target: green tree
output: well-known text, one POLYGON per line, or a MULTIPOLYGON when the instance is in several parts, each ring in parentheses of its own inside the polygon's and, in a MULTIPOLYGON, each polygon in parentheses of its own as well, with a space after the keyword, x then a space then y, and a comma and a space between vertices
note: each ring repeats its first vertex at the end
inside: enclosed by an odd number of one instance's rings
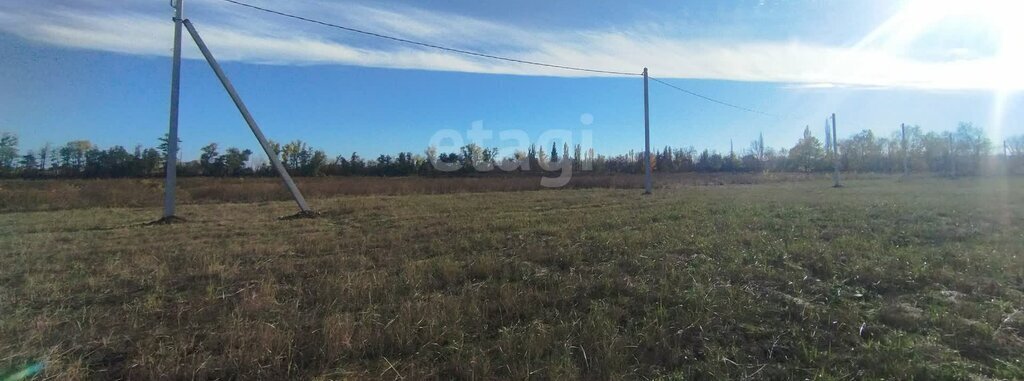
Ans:
POLYGON ((139 175, 144 176, 151 176, 159 170, 165 158, 157 148, 148 148, 143 150, 139 156, 139 163, 140 171, 139 175))
POLYGON ((12 173, 14 168, 15 160, 18 159, 18 136, 12 133, 4 132, 0 134, 0 172, 7 173, 12 173))
POLYGON ((923 149, 923 159, 930 171, 937 172, 944 172, 949 170, 949 139, 942 134, 933 131, 921 136, 921 142, 923 149))
POLYGON ((825 153, 819 140, 811 134, 809 127, 806 127, 803 136, 793 148, 789 150, 788 162, 791 170, 810 172, 826 169, 825 153))
MULTIPOLYGON (((160 143, 157 148, 160 152, 162 157, 166 160, 168 154, 169 146, 168 144, 169 140, 169 134, 165 134, 157 140, 161 142, 160 143)), ((180 151, 182 141, 178 137, 177 144, 179 151, 180 151)))
POLYGON ((426 155, 426 159, 430 164, 429 168, 433 168, 433 165, 438 161, 438 155, 436 146, 432 145, 425 150, 424 154, 426 155))
POLYGON ((49 143, 45 143, 38 151, 38 168, 43 171, 45 171, 49 165, 49 161, 52 157, 51 153, 53 150, 49 143))
POLYGON ((871 130, 864 130, 839 143, 842 150, 843 166, 846 170, 859 172, 876 171, 883 170, 883 142, 876 138, 874 134, 871 130))
POLYGON ((766 160, 765 153, 765 147, 764 142, 763 133, 760 133, 757 140, 752 141, 749 150, 754 155, 757 160, 762 161, 766 160))
POLYGON ((84 170, 86 162, 86 153, 94 148, 92 143, 86 140, 76 140, 67 143, 62 147, 58 151, 63 168, 66 173, 73 174, 77 174, 84 170))
POLYGON ((246 163, 249 161, 252 151, 247 149, 243 150, 233 147, 227 149, 225 153, 217 158, 217 166, 220 170, 222 175, 235 176, 240 176, 246 173, 246 163))
POLYGON ((282 163, 289 169, 294 169, 298 170, 309 165, 309 160, 313 157, 308 144, 300 140, 295 140, 282 146, 280 153, 282 163))
POLYGON ((528 166, 523 169, 530 170, 538 167, 540 158, 538 154, 536 145, 531 144, 527 151, 526 156, 528 166))
POLYGON ((102 159, 99 165, 103 177, 127 177, 133 175, 132 170, 135 160, 135 156, 130 153, 125 147, 116 145, 103 152, 102 159))
POLYGON ((582 148, 580 144, 576 144, 574 148, 573 155, 573 159, 572 157, 574 168, 577 170, 583 170, 583 165, 582 148))
POLYGON ((991 152, 991 142, 982 129, 974 126, 972 123, 964 122, 960 122, 954 136, 956 156, 954 160, 957 160, 957 171, 969 174, 974 174, 979 172, 984 160, 991 152))
POLYGON ((478 165, 484 164, 484 149, 475 143, 470 143, 460 148, 463 167, 464 170, 471 171, 475 171, 478 165))
POLYGON ((321 150, 314 150, 302 169, 303 174, 307 176, 322 176, 325 167, 327 163, 327 156, 325 152, 321 150))
POLYGON ((1007 152, 1009 156, 1024 156, 1024 135, 1019 135, 1015 136, 1009 137, 1006 141, 1008 152, 1007 152))
POLYGON ((26 154, 21 157, 20 163, 21 169, 21 173, 23 177, 35 177, 39 170, 38 160, 33 150, 29 150, 26 154))
POLYGON ((218 144, 216 143, 211 143, 201 148, 200 163, 200 167, 204 175, 213 176, 218 176, 223 175, 220 164, 223 164, 219 161, 218 144))
POLYGON ((705 149, 698 157, 697 161, 695 164, 697 172, 717 172, 722 170, 725 163, 725 160, 721 154, 714 152, 705 149))

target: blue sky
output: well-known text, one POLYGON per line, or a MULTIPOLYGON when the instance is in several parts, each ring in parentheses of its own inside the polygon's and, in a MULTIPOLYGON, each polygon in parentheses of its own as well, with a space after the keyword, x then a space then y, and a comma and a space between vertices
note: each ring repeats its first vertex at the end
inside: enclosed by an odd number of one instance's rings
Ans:
MULTIPOLYGON (((1011 17, 1024 7, 1013 1, 725 1, 672 4, 657 2, 567 1, 480 2, 476 1, 394 2, 288 1, 247 0, 254 4, 362 29, 466 49, 550 63, 638 72, 646 65, 654 76, 693 91, 779 116, 753 114, 711 103, 651 82, 651 144, 728 150, 730 138, 742 149, 762 131, 770 146, 792 146, 807 124, 820 136, 826 115, 836 112, 841 137, 868 128, 887 137, 902 122, 921 125, 925 130, 947 130, 966 120, 985 129, 993 140, 1024 133, 1024 77, 1023 30, 1011 17)), ((597 152, 620 153, 643 146, 642 81, 637 77, 609 77, 474 58, 372 38, 265 14, 217 0, 186 0, 186 16, 195 23, 269 137, 280 142, 301 139, 334 155, 422 152, 437 130, 466 130, 477 120, 490 130, 522 129, 534 140, 548 129, 591 130, 597 152)), ((166 131, 172 25, 167 1, 16 0, 0 4, 0 128, 19 134, 23 151, 44 144, 86 138, 101 146, 151 144, 166 131)), ((193 159, 207 142, 255 149, 258 145, 208 67, 186 35, 182 87, 181 132, 183 156, 193 159)), ((494 140, 484 144, 503 147, 504 143, 494 140)))

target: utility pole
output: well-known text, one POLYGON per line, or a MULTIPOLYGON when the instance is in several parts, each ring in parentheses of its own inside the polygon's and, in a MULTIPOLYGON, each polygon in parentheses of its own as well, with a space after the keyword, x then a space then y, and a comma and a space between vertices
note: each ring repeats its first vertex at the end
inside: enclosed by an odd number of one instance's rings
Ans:
POLYGON ((278 157, 273 151, 265 137, 230 81, 217 62, 195 28, 189 20, 183 20, 184 25, 227 92, 264 150, 275 169, 281 177, 285 185, 300 208, 300 216, 313 216, 313 212, 308 206, 304 198, 278 157))
POLYGON ((838 145, 837 140, 836 117, 834 112, 831 116, 832 128, 832 142, 833 158, 834 170, 833 175, 834 185, 833 187, 837 188, 842 187, 840 181, 839 172, 839 168, 838 145))
POLYGON ((950 168, 951 172, 950 175, 951 179, 956 177, 956 162, 954 140, 953 133, 949 133, 949 146, 950 168))
POLYGON ((762 161, 765 159, 764 154, 764 149, 763 132, 759 132, 758 147, 758 159, 762 161))
POLYGON ((906 134, 906 128, 904 123, 901 123, 902 139, 902 144, 904 156, 903 165, 904 178, 908 178, 910 174, 909 171, 909 149, 906 134))
POLYGON ((645 161, 644 165, 645 169, 645 190, 644 194, 648 195, 652 194, 652 176, 651 171, 650 148, 649 117, 649 105, 648 82, 648 70, 645 66, 643 70, 644 98, 644 114, 645 136, 645 161))
POLYGON ((174 24, 171 83, 169 127, 167 141, 167 150, 165 166, 166 174, 164 194, 164 211, 161 221, 171 222, 175 217, 176 170, 178 147, 178 121, 181 51, 183 0, 171 0, 171 5, 175 8, 174 24))
POLYGON ((1010 173, 1011 164, 1009 154, 1009 150, 1007 140, 1004 139, 1003 144, 1003 149, 1004 153, 1001 161, 1002 163, 1002 171, 1006 174, 1010 173))

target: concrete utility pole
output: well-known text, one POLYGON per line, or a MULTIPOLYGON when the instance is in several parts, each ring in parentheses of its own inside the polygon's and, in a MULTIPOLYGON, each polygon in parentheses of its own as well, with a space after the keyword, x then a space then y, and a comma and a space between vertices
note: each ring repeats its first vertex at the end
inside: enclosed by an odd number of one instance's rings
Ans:
POLYGON ((906 129, 905 124, 901 123, 902 139, 902 145, 904 152, 903 168, 904 172, 904 178, 909 177, 910 174, 909 169, 909 149, 906 134, 906 129))
POLYGON ((644 165, 645 169, 645 190, 644 194, 652 194, 652 176, 651 171, 650 148, 649 119, 649 106, 648 83, 648 69, 645 67, 643 71, 644 87, 644 114, 645 136, 645 152, 644 157, 645 161, 644 165))
POLYGON ((950 177, 955 178, 956 176, 956 162, 954 140, 953 133, 949 133, 949 146, 950 168, 951 172, 950 173, 950 177))
POLYGON ((834 185, 833 187, 837 188, 842 187, 840 181, 839 168, 838 145, 837 140, 836 117, 834 112, 831 116, 832 128, 832 142, 833 158, 834 170, 833 175, 834 185))
POLYGON ((757 149, 758 147, 758 160, 762 160, 761 161, 765 160, 764 153, 764 149, 763 132, 760 132, 759 135, 758 144, 757 149))
POLYGON ((275 169, 281 177, 285 185, 300 208, 300 214, 311 215, 312 211, 308 206, 304 198, 281 162, 270 146, 267 140, 233 86, 192 24, 189 20, 184 20, 183 23, 205 58, 226 90, 264 150, 275 169))
POLYGON ((183 0, 171 0, 171 5, 175 9, 174 22, 174 36, 172 58, 171 88, 169 125, 165 169, 166 173, 164 195, 164 210, 162 220, 169 220, 175 217, 176 170, 178 146, 178 120, 179 98, 181 53, 182 19, 183 9, 183 0))

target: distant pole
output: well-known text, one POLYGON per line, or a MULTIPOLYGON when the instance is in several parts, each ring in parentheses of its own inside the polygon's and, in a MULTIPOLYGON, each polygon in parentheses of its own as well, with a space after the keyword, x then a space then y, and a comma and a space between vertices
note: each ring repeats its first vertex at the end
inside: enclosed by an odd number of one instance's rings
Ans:
POLYGON ((758 148, 758 159, 760 160, 764 160, 764 149, 763 132, 759 132, 758 148))
POLYGON ((835 188, 841 187, 839 173, 839 168, 838 145, 837 138, 836 117, 834 112, 831 116, 832 126, 832 140, 833 158, 834 170, 833 174, 834 186, 835 188))
POLYGON ((1011 166, 1010 161, 1008 145, 1007 140, 1004 139, 1003 145, 1004 153, 1002 160, 1003 172, 1009 175, 1011 166))
POLYGON ((645 67, 643 71, 644 87, 644 114, 645 136, 645 153, 644 155, 645 161, 644 165, 645 169, 645 190, 644 194, 652 194, 652 179, 650 153, 649 113, 648 75, 648 69, 645 67))
POLYGON ((178 121, 180 77, 181 49, 183 0, 171 0, 171 5, 175 8, 172 60, 169 126, 165 167, 166 174, 164 194, 164 206, 163 219, 175 217, 175 204, 176 170, 178 146, 178 121))
POLYGON ((902 140, 902 146, 904 151, 904 155, 903 166, 904 177, 909 177, 910 173, 909 172, 909 149, 906 135, 906 131, 905 124, 901 122, 902 140))
POLYGON ((950 177, 956 178, 956 162, 955 153, 954 138, 952 133, 949 133, 949 146, 950 168, 951 172, 950 173, 950 177))
POLYGON ((267 140, 233 86, 190 21, 184 19, 183 23, 227 92, 264 150, 275 169, 281 177, 285 185, 303 213, 312 212, 302 195, 285 168, 271 148, 267 140))

